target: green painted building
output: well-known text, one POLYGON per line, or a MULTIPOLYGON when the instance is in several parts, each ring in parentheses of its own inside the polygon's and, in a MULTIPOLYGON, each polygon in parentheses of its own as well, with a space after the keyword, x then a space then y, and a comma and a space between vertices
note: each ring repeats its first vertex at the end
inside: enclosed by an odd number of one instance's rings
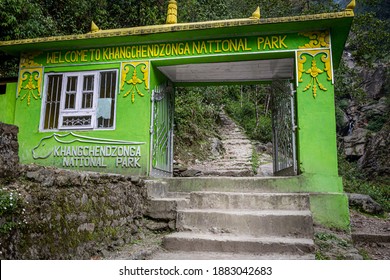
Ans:
POLYGON ((274 100, 279 104, 274 111, 275 174, 292 175, 289 190, 313 193, 314 213, 321 218, 322 209, 328 208, 336 214, 329 225, 346 228, 349 222, 347 199, 343 193, 342 182, 338 175, 334 99, 334 70, 338 66, 354 15, 352 8, 340 12, 280 18, 261 18, 258 10, 248 19, 187 23, 176 23, 175 10, 170 5, 167 24, 112 30, 100 30, 93 24, 90 33, 86 34, 0 42, 0 51, 20 57, 19 81, 6 83, 0 95, 0 121, 19 126, 19 156, 21 162, 72 169, 158 177, 172 175, 172 145, 175 86, 215 85, 269 82, 273 84, 274 100))

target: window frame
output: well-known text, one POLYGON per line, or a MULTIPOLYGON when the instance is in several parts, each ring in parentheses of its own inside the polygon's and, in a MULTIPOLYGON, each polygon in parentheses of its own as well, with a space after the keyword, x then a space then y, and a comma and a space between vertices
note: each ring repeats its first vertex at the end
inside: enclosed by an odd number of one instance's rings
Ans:
POLYGON ((45 73, 44 78, 44 87, 40 118, 40 126, 39 131, 44 132, 56 132, 61 131, 84 130, 89 131, 97 130, 101 131, 106 130, 116 130, 117 95, 119 83, 118 76, 118 69, 103 69, 105 70, 83 71, 71 71, 63 72, 65 71, 58 72, 54 71, 45 73), (112 125, 111 127, 105 127, 101 128, 97 127, 97 121, 96 116, 98 108, 98 100, 100 96, 101 81, 100 77, 103 72, 114 72, 116 77, 113 82, 115 85, 115 91, 112 99, 114 102, 113 111, 114 109, 112 125), (58 119, 58 127, 54 129, 44 129, 45 122, 46 100, 47 102, 48 95, 49 75, 62 75, 62 85, 60 95, 60 105, 58 119), (83 87, 84 77, 94 75, 93 104, 92 108, 82 109, 83 87), (75 102, 75 109, 65 109, 65 101, 67 82, 67 77, 78 76, 75 102), (63 126, 63 118, 69 116, 91 116, 91 124, 87 126, 63 126))

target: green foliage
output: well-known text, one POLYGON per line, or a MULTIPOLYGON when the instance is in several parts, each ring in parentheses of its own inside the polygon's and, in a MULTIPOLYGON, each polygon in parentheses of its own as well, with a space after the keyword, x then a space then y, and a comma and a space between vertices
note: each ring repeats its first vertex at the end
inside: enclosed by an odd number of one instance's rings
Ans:
POLYGON ((370 260, 372 259, 367 251, 363 249, 359 249, 359 253, 363 258, 363 260, 370 260))
POLYGON ((356 60, 361 64, 370 66, 377 62, 388 62, 390 57, 390 19, 378 19, 373 12, 361 14, 356 16, 353 24, 349 41, 349 47, 356 60))
POLYGON ((23 209, 22 201, 17 193, 10 191, 4 188, 0 192, 0 218, 1 222, 0 227, 0 234, 7 234, 16 228, 20 227, 27 222, 23 219, 25 211, 24 207, 23 209))
POLYGON ((348 247, 348 242, 345 240, 338 237, 331 233, 322 232, 319 232, 315 233, 315 238, 318 242, 318 240, 323 241, 327 241, 332 240, 336 241, 336 243, 340 246, 344 247, 348 247))
POLYGON ((336 233, 326 232, 316 232, 314 235, 314 241, 316 245, 316 250, 315 254, 316 260, 321 260, 338 259, 336 260, 348 259, 347 253, 353 246, 351 239, 345 239, 345 237, 336 233))
POLYGON ((55 23, 51 17, 46 17, 43 8, 38 1, 30 0, 2 0, 0 3, 0 40, 9 40, 48 36, 53 34, 55 29, 55 23))
POLYGON ((382 206, 385 211, 390 211, 390 178, 375 178, 375 180, 369 180, 361 171, 358 167, 358 164, 355 162, 351 162, 347 161, 344 155, 340 152, 338 157, 339 161, 339 175, 343 177, 344 192, 354 193, 358 193, 365 194, 370 196, 377 202, 382 206))
POLYGON ((340 6, 332 0, 307 0, 301 2, 305 2, 304 8, 303 11, 304 14, 314 14, 332 12, 340 10, 340 6))
POLYGON ((272 126, 270 104, 270 96, 269 87, 265 85, 255 85, 253 86, 233 86, 228 88, 228 94, 224 97, 225 110, 239 125, 243 127, 248 137, 253 140, 257 140, 264 143, 271 142, 272 140, 272 126))
POLYGON ((257 152, 255 148, 253 148, 252 151, 252 159, 251 157, 252 165, 252 170, 254 174, 257 174, 257 171, 259 167, 259 157, 257 152))
POLYGON ((219 115, 220 108, 218 103, 212 101, 217 93, 213 92, 209 89, 203 88, 177 88, 175 102, 175 134, 174 141, 175 153, 181 160, 189 160, 195 156, 199 159, 204 159, 208 154, 207 143, 209 138, 217 136, 216 133, 216 125, 219 115))
POLYGON ((378 113, 373 111, 369 111, 366 115, 368 123, 367 128, 368 129, 374 132, 378 132, 382 129, 385 124, 389 119, 389 117, 388 115, 378 114, 378 113))
POLYGON ((216 132, 221 108, 239 124, 244 130, 249 138, 266 143, 271 141, 272 137, 272 127, 270 106, 270 94, 267 86, 261 85, 255 85, 251 86, 231 86, 215 87, 181 88, 177 89, 175 108, 175 153, 180 159, 185 160, 195 154, 198 159, 203 159, 208 155, 207 142, 210 137, 217 137, 216 132))
POLYGON ((331 259, 320 251, 316 251, 315 254, 315 259, 318 260, 328 260, 331 259))
POLYGON ((340 109, 345 110, 348 106, 348 101, 345 99, 353 99, 361 104, 366 98, 366 94, 361 87, 362 79, 359 75, 357 70, 354 68, 349 68, 342 59, 338 68, 335 72, 335 88, 336 104, 340 109), (336 102, 342 102, 340 103, 336 102))

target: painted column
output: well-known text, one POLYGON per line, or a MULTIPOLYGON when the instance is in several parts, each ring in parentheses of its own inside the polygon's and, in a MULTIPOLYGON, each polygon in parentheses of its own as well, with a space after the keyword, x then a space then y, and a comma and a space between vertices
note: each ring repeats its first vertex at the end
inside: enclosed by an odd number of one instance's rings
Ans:
POLYGON ((321 50, 317 51, 297 51, 298 75, 297 100, 298 116, 298 132, 299 150, 298 149, 300 169, 304 173, 317 174, 334 176, 338 175, 337 160, 336 131, 334 97, 334 88, 329 50, 321 50))
POLYGON ((334 227, 348 229, 349 225, 349 214, 347 197, 343 192, 342 180, 338 175, 338 170, 334 92, 332 61, 328 32, 311 32, 311 36, 317 44, 309 43, 296 52, 297 80, 297 92, 296 96, 297 102, 298 148, 298 161, 302 175, 302 188, 314 194, 310 198, 314 219, 322 224, 334 227))

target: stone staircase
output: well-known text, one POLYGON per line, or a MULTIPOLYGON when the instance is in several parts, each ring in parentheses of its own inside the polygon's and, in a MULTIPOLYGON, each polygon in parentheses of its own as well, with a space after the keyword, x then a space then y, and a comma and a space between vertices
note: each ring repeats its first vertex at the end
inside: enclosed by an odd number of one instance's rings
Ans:
POLYGON ((246 176, 253 176, 254 174, 252 167, 252 145, 250 140, 245 135, 242 128, 237 125, 232 119, 223 112, 220 113, 221 126, 219 129, 218 133, 221 137, 221 143, 224 150, 223 154, 215 158, 190 166, 190 169, 194 170, 198 170, 201 172, 201 176, 233 176, 237 177, 246 176))
POLYGON ((314 259, 313 225, 308 194, 279 192, 270 192, 269 188, 275 189, 275 179, 259 178, 250 179, 244 178, 234 178, 232 185, 241 186, 234 188, 227 186, 217 186, 222 182, 231 180, 224 178, 204 180, 200 178, 193 178, 185 180, 172 178, 165 181, 148 181, 148 189, 150 197, 150 206, 148 215, 153 219, 175 220, 177 232, 166 235, 163 241, 163 250, 152 257, 156 259, 314 259))

